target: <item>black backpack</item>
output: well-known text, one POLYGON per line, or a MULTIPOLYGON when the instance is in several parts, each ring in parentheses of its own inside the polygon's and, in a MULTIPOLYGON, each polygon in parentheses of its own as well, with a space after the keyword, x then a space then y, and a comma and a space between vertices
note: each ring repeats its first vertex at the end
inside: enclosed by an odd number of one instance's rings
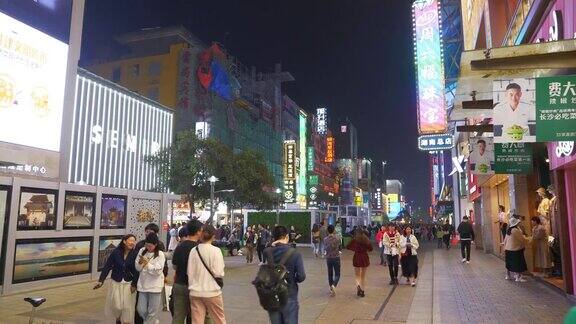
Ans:
POLYGON ((265 251, 268 256, 268 263, 261 266, 260 267, 256 277, 252 283, 256 288, 260 303, 263 308, 268 311, 278 311, 287 303, 289 286, 287 279, 288 272, 284 264, 292 255, 295 251, 295 248, 290 248, 283 254, 279 263, 274 263, 273 254, 273 248, 270 248, 265 251))

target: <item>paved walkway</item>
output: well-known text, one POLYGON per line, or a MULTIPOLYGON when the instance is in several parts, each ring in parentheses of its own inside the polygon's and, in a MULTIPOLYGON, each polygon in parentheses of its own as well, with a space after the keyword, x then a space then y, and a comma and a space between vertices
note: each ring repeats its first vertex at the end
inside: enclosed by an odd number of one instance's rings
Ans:
MULTIPOLYGON (((343 273, 336 297, 332 298, 328 294, 324 259, 314 259, 307 248, 300 249, 304 255, 307 278, 300 290, 300 323, 519 323, 561 323, 563 316, 571 305, 568 300, 552 289, 538 282, 516 283, 503 280, 505 272, 501 259, 474 250, 471 265, 461 264, 457 248, 449 251, 435 249, 427 245, 420 254, 420 277, 416 288, 405 285, 389 286, 387 268, 379 266, 376 252, 371 257, 373 263, 368 272, 368 284, 365 298, 356 298, 353 271, 351 264, 351 253, 343 253, 343 273)), ((28 305, 22 300, 25 295, 44 295, 48 300, 38 311, 39 323, 113 323, 114 320, 103 315, 106 287, 97 291, 92 290, 94 282, 83 282, 41 291, 17 294, 0 298, 0 323, 27 323, 28 305)), ((226 258, 227 268, 224 291, 226 315, 229 323, 267 323, 267 313, 260 308, 254 288, 250 283, 257 270, 257 265, 246 265, 241 258, 226 258)), ((161 323, 170 323, 170 313, 162 313, 161 323)))

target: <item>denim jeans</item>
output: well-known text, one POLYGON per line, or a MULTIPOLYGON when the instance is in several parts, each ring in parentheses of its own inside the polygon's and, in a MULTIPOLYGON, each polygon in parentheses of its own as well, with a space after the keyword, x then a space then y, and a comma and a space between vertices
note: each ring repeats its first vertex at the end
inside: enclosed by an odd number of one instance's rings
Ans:
POLYGON ((296 296, 295 298, 289 298, 286 305, 280 311, 274 312, 268 312, 271 324, 298 324, 298 320, 299 304, 296 296))
POLYGON ((338 284, 340 278, 341 262, 340 258, 328 258, 327 261, 328 273, 328 277, 329 285, 332 286, 332 285, 336 287, 338 284))
POLYGON ((398 275, 399 261, 399 256, 397 255, 387 255, 387 259, 389 270, 389 272, 391 280, 397 279, 398 275))
POLYGON ((190 300, 188 286, 177 283, 174 283, 172 290, 172 297, 174 305, 174 311, 172 321, 173 324, 182 324, 191 322, 190 311, 190 300))
POLYGON ((137 310, 139 314, 143 319, 145 324, 154 324, 159 323, 158 316, 161 310, 162 300, 162 293, 143 292, 139 292, 138 304, 137 305, 137 310))
POLYGON ((460 241, 461 245, 461 252, 462 258, 468 260, 466 261, 470 261, 471 245, 471 240, 462 240, 460 241))

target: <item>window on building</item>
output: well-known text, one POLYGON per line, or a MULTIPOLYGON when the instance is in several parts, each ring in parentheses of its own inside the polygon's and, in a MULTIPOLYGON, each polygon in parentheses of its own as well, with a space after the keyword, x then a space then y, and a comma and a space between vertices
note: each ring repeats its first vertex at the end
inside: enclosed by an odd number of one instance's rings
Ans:
POLYGON ((150 87, 148 90, 148 92, 147 97, 152 100, 157 101, 158 101, 159 97, 159 88, 157 87, 150 87))
POLYGON ((138 77, 140 73, 140 66, 139 64, 135 64, 133 65, 132 65, 131 69, 131 73, 132 77, 138 77))
POLYGON ((115 67, 112 73, 112 81, 115 82, 120 82, 121 78, 121 67, 115 67))
POLYGON ((161 62, 152 62, 149 64, 148 71, 149 76, 159 76, 161 72, 161 66, 162 68, 161 62))

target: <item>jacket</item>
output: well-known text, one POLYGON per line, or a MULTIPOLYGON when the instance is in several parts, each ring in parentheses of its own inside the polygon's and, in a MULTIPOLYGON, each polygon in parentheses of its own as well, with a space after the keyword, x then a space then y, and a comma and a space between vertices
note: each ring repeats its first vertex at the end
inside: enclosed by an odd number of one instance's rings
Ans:
POLYGON ((394 243, 392 243, 392 240, 389 232, 385 232, 383 236, 384 254, 389 255, 398 255, 399 253, 401 234, 397 231, 396 231, 394 237, 393 235, 394 240, 393 238, 394 243))
POLYGON ((514 227, 510 230, 510 234, 507 234, 504 240, 504 246, 505 250, 510 251, 517 251, 525 249, 525 247, 528 241, 524 235, 521 229, 517 227, 514 227))
MULTIPOLYGON (((284 265, 288 272, 287 276, 287 280, 289 285, 288 298, 291 299, 297 299, 298 291, 298 283, 302 282, 306 279, 306 275, 303 262, 302 256, 299 251, 295 251, 292 255, 286 262, 284 265)), ((270 263, 269 257, 271 252, 273 261, 275 263, 279 263, 283 255, 292 247, 288 244, 278 244, 274 247, 270 247, 265 250, 265 258, 268 263, 270 263)))
POLYGON ((99 282, 104 282, 111 270, 112 272, 111 278, 115 281, 120 283, 123 280, 127 282, 131 282, 134 276, 133 271, 134 267, 128 265, 130 258, 130 253, 125 260, 124 257, 124 252, 122 248, 117 247, 113 251, 109 257, 100 275, 99 282))
POLYGON ((159 252, 158 256, 154 257, 154 253, 146 252, 143 257, 147 257, 149 260, 148 264, 144 267, 137 263, 146 247, 144 247, 139 250, 135 263, 136 270, 140 273, 137 285, 137 290, 140 292, 147 292, 160 293, 164 287, 164 276, 163 269, 166 261, 163 251, 159 252))
MULTIPOLYGON (((137 243, 135 247, 129 255, 126 261, 131 268, 134 275, 132 282, 132 287, 137 287, 137 285, 140 273, 135 267, 136 262, 139 251, 145 246, 145 242, 146 241, 142 240, 137 243)), ((168 265, 166 261, 165 263, 163 271, 165 277, 168 276, 168 265)), ((161 251, 166 251, 164 243, 161 240, 158 245, 161 251)))
POLYGON ((376 241, 380 246, 380 242, 383 240, 384 232, 385 231, 380 230, 376 233, 375 239, 376 241))
MULTIPOLYGON (((411 250, 412 255, 417 255, 417 250, 419 247, 419 243, 415 235, 411 234, 410 236, 411 250)), ((404 236, 402 236, 400 240, 400 253, 402 254, 406 253, 408 239, 404 236)))
POLYGON ((222 294, 222 290, 212 275, 213 274, 216 278, 223 278, 225 266, 224 259, 220 248, 206 243, 201 243, 190 251, 187 268, 189 291, 190 296, 199 297, 215 297, 222 294), (206 267, 209 268, 212 274, 206 269, 206 267), (202 263, 202 259, 205 262, 206 266, 202 263), (198 251, 202 257, 201 261, 198 251))
POLYGON ((461 241, 468 240, 474 241, 475 239, 475 235, 472 224, 468 221, 464 221, 459 224, 457 231, 459 233, 461 241))

